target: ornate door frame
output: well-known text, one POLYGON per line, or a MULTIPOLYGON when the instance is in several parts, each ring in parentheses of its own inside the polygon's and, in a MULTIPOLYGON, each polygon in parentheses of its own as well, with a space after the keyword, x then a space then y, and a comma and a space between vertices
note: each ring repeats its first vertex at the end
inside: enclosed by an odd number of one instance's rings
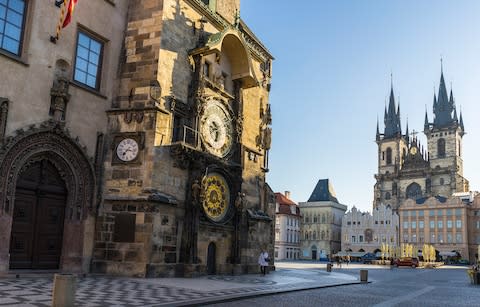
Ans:
POLYGON ((19 175, 32 164, 42 160, 47 160, 55 166, 66 186, 68 193, 66 204, 65 221, 62 254, 59 267, 64 270, 77 271, 86 271, 92 251, 84 251, 84 234, 90 234, 93 242, 93 229, 85 230, 85 224, 91 225, 95 224, 89 220, 95 219, 95 174, 94 169, 85 152, 77 141, 73 140, 62 126, 48 121, 37 128, 33 127, 26 131, 20 131, 17 136, 8 138, 0 152, 0 272, 9 270, 9 249, 13 209, 15 202, 16 183, 19 175))

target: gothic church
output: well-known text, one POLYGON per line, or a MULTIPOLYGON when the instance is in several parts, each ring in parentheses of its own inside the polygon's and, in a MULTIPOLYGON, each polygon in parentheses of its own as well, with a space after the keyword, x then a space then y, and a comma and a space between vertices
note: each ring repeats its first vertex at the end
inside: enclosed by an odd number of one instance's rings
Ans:
POLYGON ((393 88, 391 88, 388 109, 385 107, 384 121, 384 130, 381 134, 377 121, 376 142, 378 146, 378 172, 375 176, 374 197, 373 205, 375 209, 381 204, 390 205, 395 212, 406 199, 420 200, 430 197, 447 198, 456 192, 464 192, 469 190, 468 180, 463 177, 462 140, 465 133, 462 114, 458 117, 452 90, 448 96, 442 69, 438 97, 434 93, 433 106, 433 122, 429 121, 427 111, 425 115, 424 132, 427 138, 427 149, 422 146, 414 133, 409 133, 408 122, 404 135, 402 132, 400 116, 400 106, 395 103, 393 88))

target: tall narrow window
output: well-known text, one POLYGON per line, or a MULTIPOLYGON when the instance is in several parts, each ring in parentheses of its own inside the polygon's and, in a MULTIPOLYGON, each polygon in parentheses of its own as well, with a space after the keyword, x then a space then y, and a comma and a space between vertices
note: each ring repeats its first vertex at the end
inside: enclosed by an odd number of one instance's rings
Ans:
POLYGON ((438 140, 437 145, 438 157, 440 158, 444 158, 446 156, 445 147, 445 139, 442 138, 438 140))
POLYGON ((387 148, 386 155, 386 164, 388 165, 392 164, 392 150, 391 148, 387 148))
POLYGON ((0 49, 1 49, 17 56, 21 54, 21 47, 24 30, 26 6, 24 0, 0 0, 0 49))
POLYGON ((100 83, 100 78, 101 61, 103 50, 103 43, 85 32, 79 30, 77 41, 76 57, 75 61, 74 80, 91 88, 98 90, 100 83))

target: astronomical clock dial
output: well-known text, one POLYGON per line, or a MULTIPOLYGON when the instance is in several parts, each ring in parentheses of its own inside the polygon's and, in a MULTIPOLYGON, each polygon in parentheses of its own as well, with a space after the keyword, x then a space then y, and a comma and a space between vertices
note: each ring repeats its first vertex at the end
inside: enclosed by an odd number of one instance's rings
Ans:
POLYGON ((219 157, 225 157, 229 152, 231 148, 233 140, 232 132, 233 134, 232 120, 228 112, 220 102, 216 101, 210 101, 204 108, 200 121, 200 133, 204 144, 206 148, 210 153, 219 157))
POLYGON ((129 138, 124 138, 126 139, 121 140, 118 145, 116 151, 117 156, 120 160, 125 162, 129 162, 135 159, 138 155, 139 151, 139 147, 137 142, 133 139, 129 138))
POLYGON ((222 222, 225 218, 228 212, 230 203, 230 191, 227 183, 224 177, 216 173, 212 173, 205 178, 202 184, 204 187, 203 203, 202 205, 205 213, 208 218, 214 222, 222 222))
POLYGON ((417 148, 415 147, 411 147, 410 152, 411 155, 415 155, 417 152, 417 148))

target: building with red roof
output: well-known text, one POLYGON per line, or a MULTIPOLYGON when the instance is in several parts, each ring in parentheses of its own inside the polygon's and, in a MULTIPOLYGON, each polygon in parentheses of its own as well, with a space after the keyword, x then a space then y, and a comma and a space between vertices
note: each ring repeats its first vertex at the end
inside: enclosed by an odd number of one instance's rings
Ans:
POLYGON ((275 260, 300 259, 300 227, 301 219, 300 208, 295 202, 290 199, 290 192, 285 190, 285 194, 279 193, 275 193, 276 203, 276 213, 275 236, 275 260))

